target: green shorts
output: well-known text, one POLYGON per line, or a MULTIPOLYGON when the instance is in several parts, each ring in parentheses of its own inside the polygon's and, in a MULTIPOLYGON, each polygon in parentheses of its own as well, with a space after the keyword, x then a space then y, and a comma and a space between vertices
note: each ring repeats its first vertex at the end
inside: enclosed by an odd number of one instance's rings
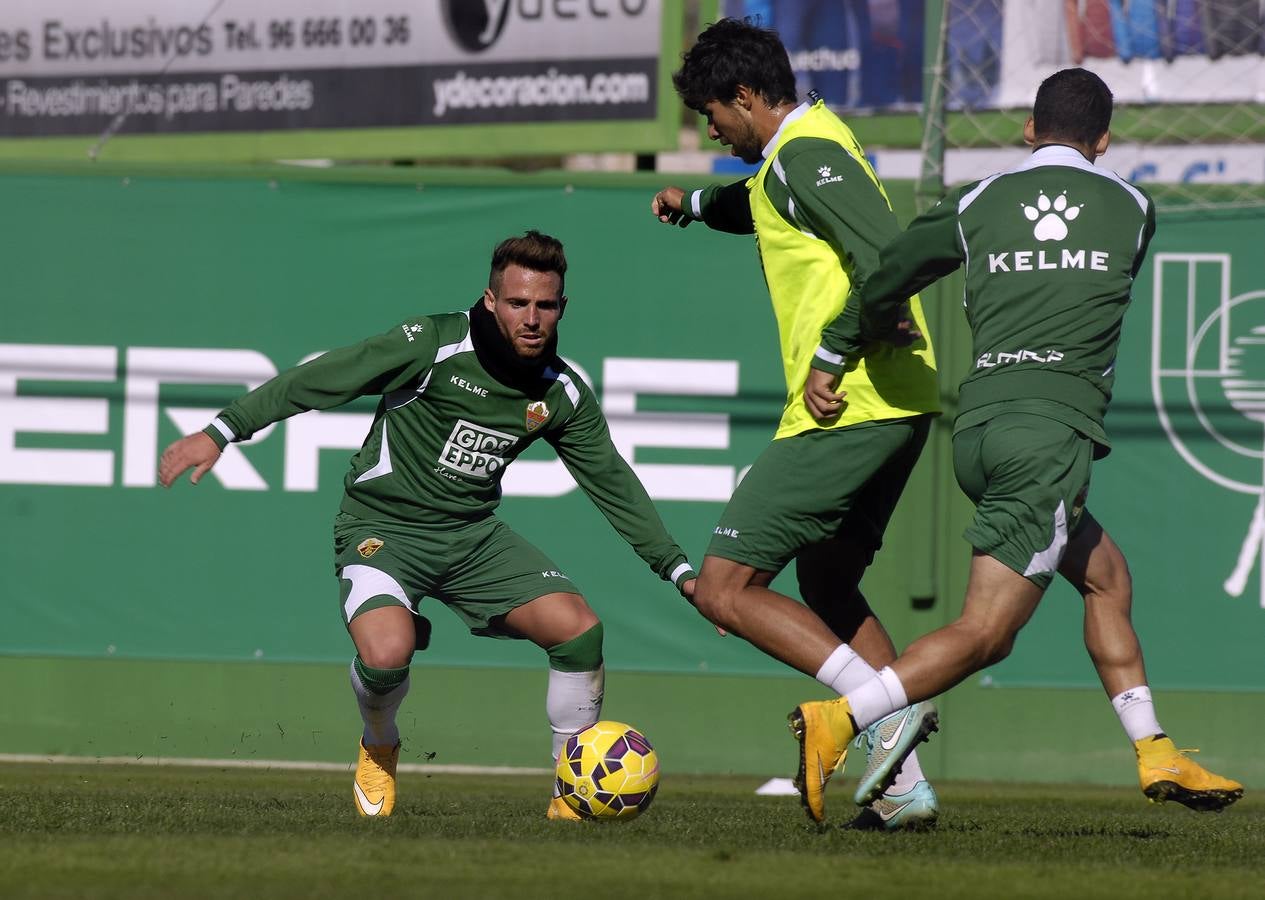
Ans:
POLYGON ((1043 416, 1026 413, 1004 413, 953 435, 954 470, 960 487, 977 504, 974 519, 963 535, 975 549, 994 558, 1042 588, 1048 587, 1062 560, 1068 542, 1086 518, 1082 515, 1089 489, 1094 442, 1070 426, 1043 416))
POLYGON ((340 597, 343 619, 348 623, 363 612, 389 605, 401 605, 416 613, 423 597, 431 596, 450 608, 462 619, 473 634, 505 638, 518 636, 501 631, 494 620, 538 597, 555 592, 580 593, 550 559, 497 518, 490 517, 477 522, 428 527, 394 521, 360 519, 340 511, 334 525, 335 572, 340 580, 340 597))
POLYGON ((773 441, 756 460, 734 492, 714 531, 706 553, 776 574, 805 547, 841 536, 861 549, 866 566, 881 546, 884 531, 926 440, 932 416, 926 415, 832 430, 815 430, 773 441))

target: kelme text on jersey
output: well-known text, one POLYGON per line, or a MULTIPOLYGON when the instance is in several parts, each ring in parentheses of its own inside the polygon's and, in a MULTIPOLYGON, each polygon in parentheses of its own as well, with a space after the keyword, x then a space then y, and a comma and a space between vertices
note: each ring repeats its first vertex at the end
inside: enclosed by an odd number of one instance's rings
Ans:
POLYGON ((1068 269, 1087 269, 1103 272, 1109 271, 1108 263, 1110 256, 1109 252, 1096 250, 1088 251, 1083 249, 1077 250, 1063 249, 1059 251, 1041 249, 1036 251, 1023 250, 988 252, 988 274, 1003 272, 1021 272, 1068 269))

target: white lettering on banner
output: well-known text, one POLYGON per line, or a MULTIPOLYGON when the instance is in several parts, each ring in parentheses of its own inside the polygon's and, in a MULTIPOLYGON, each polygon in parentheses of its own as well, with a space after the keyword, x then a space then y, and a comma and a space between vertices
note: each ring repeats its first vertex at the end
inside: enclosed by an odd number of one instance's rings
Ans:
POLYGON ((451 66, 477 62, 565 61, 656 56, 660 54, 663 0, 355 0, 262 0, 258 3, 209 4, 200 0, 112 0, 107 4, 73 0, 0 4, 0 79, 81 75, 89 86, 100 76, 136 76, 142 83, 161 72, 215 74, 206 81, 215 85, 222 73, 237 73, 245 86, 248 73, 414 66, 421 60, 432 66, 451 66), (470 15, 467 7, 482 3, 487 16, 470 15))
POLYGON ((40 432, 62 434, 108 434, 109 407, 106 398, 17 396, 18 382, 24 380, 47 382, 115 382, 118 352, 115 347, 91 346, 0 344, 0 483, 105 486, 113 484, 114 454, 111 450, 17 448, 18 432, 40 432))
POLYGON ((725 414, 689 413, 637 413, 636 404, 639 393, 679 396, 735 396, 738 391, 739 362, 732 360, 606 358, 603 371, 604 392, 603 407, 607 415, 614 444, 635 471, 652 497, 661 499, 727 501, 735 485, 734 466, 689 464, 635 463, 636 447, 659 447, 724 450, 729 448, 729 417, 725 414))
POLYGON ((359 450, 373 422, 373 415, 368 413, 321 412, 313 410, 287 420, 284 463, 284 490, 309 493, 319 489, 319 451, 328 449, 359 450))
POLYGON ((649 75, 639 72, 620 72, 598 73, 592 76, 560 73, 556 67, 550 67, 543 75, 468 77, 464 71, 458 71, 453 78, 434 79, 433 83, 434 101, 433 112, 436 117, 444 117, 450 110, 465 109, 586 105, 586 104, 611 105, 646 102, 650 99, 651 87, 649 75))
MULTIPOLYGON (((277 368, 259 351, 235 349, 159 348, 134 347, 126 350, 124 408, 123 485, 135 487, 146 487, 155 485, 158 453, 158 408, 160 387, 165 384, 210 384, 243 385, 250 391, 277 375, 277 368)), ((268 488, 263 479, 242 457, 240 464, 235 461, 225 468, 218 464, 211 471, 227 489, 262 490, 268 488)), ((220 410, 212 408, 167 409, 169 417, 185 432, 202 428, 220 410), (202 420, 191 429, 181 426, 175 416, 186 412, 199 414, 202 420)), ((257 432, 246 444, 264 439, 275 426, 269 425, 257 432)))
POLYGON ((656 66, 663 50, 664 0, 355 0, 262 0, 258 3, 207 4, 201 0, 112 0, 107 4, 76 0, 0 3, 0 137, 98 136, 112 118, 126 117, 128 130, 146 134, 266 131, 272 148, 299 147, 284 132, 349 128, 427 128, 447 121, 466 125, 619 119, 654 118, 656 66))
MULTIPOLYGON (((638 448, 729 449, 730 423, 726 414, 637 412, 637 395, 688 396, 736 396, 739 362, 671 359, 607 358, 604 364, 604 405, 615 446, 632 465, 654 499, 726 501, 736 484, 733 465, 632 462, 638 448)), ((109 435, 109 402, 106 398, 18 396, 19 381, 117 382, 120 351, 112 347, 65 345, 0 344, 0 483, 113 486, 115 450, 18 448, 16 434, 22 431, 109 435)), ((122 484, 128 487, 155 487, 160 435, 160 410, 180 435, 199 431, 220 411, 217 407, 161 405, 161 391, 174 385, 219 384, 251 390, 276 375, 277 369, 267 357, 255 350, 133 347, 123 349, 122 484)), ((283 490, 309 492, 320 487, 320 451, 360 449, 373 418, 368 413, 309 411, 285 421, 283 490)), ((440 465, 483 477, 498 470, 516 438, 468 422, 455 429, 440 465)), ((577 485, 563 463, 546 448, 539 459, 519 459, 505 470, 502 488, 504 496, 560 497, 574 491, 577 485)), ((239 448, 266 439, 276 426, 269 425, 241 444, 229 444, 211 473, 226 490, 268 490, 270 486, 239 448)), ((582 367, 567 359, 572 371, 592 389, 592 380, 582 367)))
MULTIPOLYGON (((269 487, 267 483, 247 459, 239 444, 228 444, 211 472, 226 489, 235 490, 266 491, 269 487)), ((204 408, 180 407, 167 407, 164 412, 182 434, 190 434, 199 431, 206 426, 208 419, 214 412, 204 408)), ((255 438, 265 435, 261 430, 255 438)), ((133 485, 138 486, 152 486, 152 478, 151 485, 133 485)))
MULTIPOLYGON (((298 492, 315 492, 319 486, 320 451, 326 449, 359 450, 373 422, 373 414, 310 410, 285 421, 286 434, 284 456, 284 490, 298 492)), ((323 351, 306 355, 298 364, 302 365, 322 355, 323 351)), ((421 326, 408 326, 416 328, 415 334, 421 331, 421 326)))

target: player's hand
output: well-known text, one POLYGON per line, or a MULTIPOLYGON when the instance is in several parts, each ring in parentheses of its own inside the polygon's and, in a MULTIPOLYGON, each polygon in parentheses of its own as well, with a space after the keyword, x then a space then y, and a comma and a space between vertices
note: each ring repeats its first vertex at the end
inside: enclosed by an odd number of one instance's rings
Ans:
POLYGON ((202 476, 213 467, 221 455, 221 451, 213 439, 203 432, 198 432, 180 439, 168 446, 161 456, 159 466, 159 480, 163 487, 170 487, 189 467, 194 469, 190 479, 192 484, 198 484, 202 476))
POLYGON ((922 335, 913 319, 911 311, 907 304, 903 308, 900 317, 891 330, 880 338, 883 342, 898 348, 908 347, 922 339, 922 335))
POLYGON ((683 228, 689 225, 694 219, 684 210, 685 194, 683 189, 673 186, 669 186, 659 191, 652 201, 651 208, 652 212, 662 223, 678 225, 683 228))
MULTIPOLYGON (((693 606, 696 583, 696 579, 690 579, 682 583, 681 591, 684 596, 693 606)), ((721 627, 713 623, 717 633, 721 636, 727 636, 727 632, 721 627)))
POLYGON ((804 391, 805 404, 813 418, 820 422, 825 422, 837 418, 845 407, 846 392, 836 392, 841 377, 814 368, 810 368, 804 391))

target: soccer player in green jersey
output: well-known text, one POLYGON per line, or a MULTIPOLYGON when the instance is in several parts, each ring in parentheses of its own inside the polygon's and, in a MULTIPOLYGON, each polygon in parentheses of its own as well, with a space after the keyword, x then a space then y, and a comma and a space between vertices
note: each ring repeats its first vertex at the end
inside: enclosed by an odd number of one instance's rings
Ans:
MULTIPOLYGON (((1086 507, 1092 461, 1111 449, 1102 423, 1111 395, 1123 314, 1155 228, 1154 204, 1143 191, 1093 162, 1107 150, 1113 96, 1099 77, 1080 68, 1052 74, 1039 88, 1024 137, 1035 149, 1025 164, 954 191, 883 250, 881 265, 861 287, 859 335, 853 323, 837 321, 826 330, 804 396, 814 417, 828 417, 841 399, 833 356, 849 359, 866 352, 861 338, 886 334, 907 296, 965 264, 965 307, 973 337, 975 365, 962 383, 953 444, 955 474, 977 508, 965 535, 975 550, 960 619, 914 642, 894 663, 838 701, 802 704, 791 715, 812 774, 806 800, 815 803, 855 731, 911 701, 933 697, 1008 655, 1019 630, 1027 622, 1057 571, 1085 598, 1085 645, 1136 753, 1142 791, 1154 801, 1174 800, 1197 810, 1220 810, 1242 796, 1242 785, 1208 772, 1176 748, 1157 723, 1138 639, 1130 621, 1131 579, 1122 552, 1086 507)), ((862 783, 858 798, 879 792, 911 741, 907 739, 862 783)))
MULTIPOLYGON (((707 550, 693 602, 709 620, 843 695, 896 657, 891 640, 858 588, 881 542, 887 524, 921 450, 938 403, 934 358, 917 298, 907 304, 918 335, 905 347, 879 346, 849 367, 844 379, 849 402, 837 404, 828 422, 818 424, 804 406, 802 389, 821 330, 844 309, 851 283, 863 281, 878 264, 879 251, 899 230, 884 190, 850 129, 819 100, 799 103, 788 56, 776 33, 736 19, 724 19, 703 31, 673 79, 684 103, 706 117, 711 137, 732 147, 733 155, 762 166, 753 178, 688 194, 676 186, 660 190, 651 209, 661 221, 685 225, 697 219, 720 231, 755 235, 778 326, 787 390, 784 410, 772 443, 753 464, 723 512, 707 550), (768 588, 772 579, 794 559, 803 604, 768 588)), ((854 827, 894 829, 932 825, 939 813, 935 793, 911 753, 895 783, 856 817, 854 827)), ((884 758, 892 735, 933 727, 937 716, 931 703, 893 713, 866 732, 867 757, 874 766, 884 758)))
MULTIPOLYGON (((361 815, 389 816, 394 808, 400 739, 395 716, 409 688, 410 658, 429 641, 429 625, 417 613, 424 596, 446 604, 478 636, 528 639, 546 651, 550 663, 546 703, 555 760, 566 738, 599 720, 604 690, 601 623, 569 578, 544 554, 495 517, 504 469, 537 439, 548 441, 591 500, 652 570, 687 596, 693 593, 695 572, 666 529, 639 480, 613 446, 606 421, 591 390, 557 354, 557 328, 565 309, 564 280, 567 264, 561 242, 534 230, 495 247, 487 289, 469 311, 415 317, 359 344, 332 351, 284 373, 230 404, 205 430, 172 443, 160 458, 160 482, 168 487, 190 467, 194 484, 217 462, 226 443, 242 441, 269 424, 307 410, 333 408, 360 396, 381 395, 374 421, 361 450, 352 459, 334 529, 335 572, 341 586, 341 610, 357 652, 349 674, 364 724, 352 794, 361 815)), ((550 819, 579 818, 556 794, 547 810, 550 819)))

